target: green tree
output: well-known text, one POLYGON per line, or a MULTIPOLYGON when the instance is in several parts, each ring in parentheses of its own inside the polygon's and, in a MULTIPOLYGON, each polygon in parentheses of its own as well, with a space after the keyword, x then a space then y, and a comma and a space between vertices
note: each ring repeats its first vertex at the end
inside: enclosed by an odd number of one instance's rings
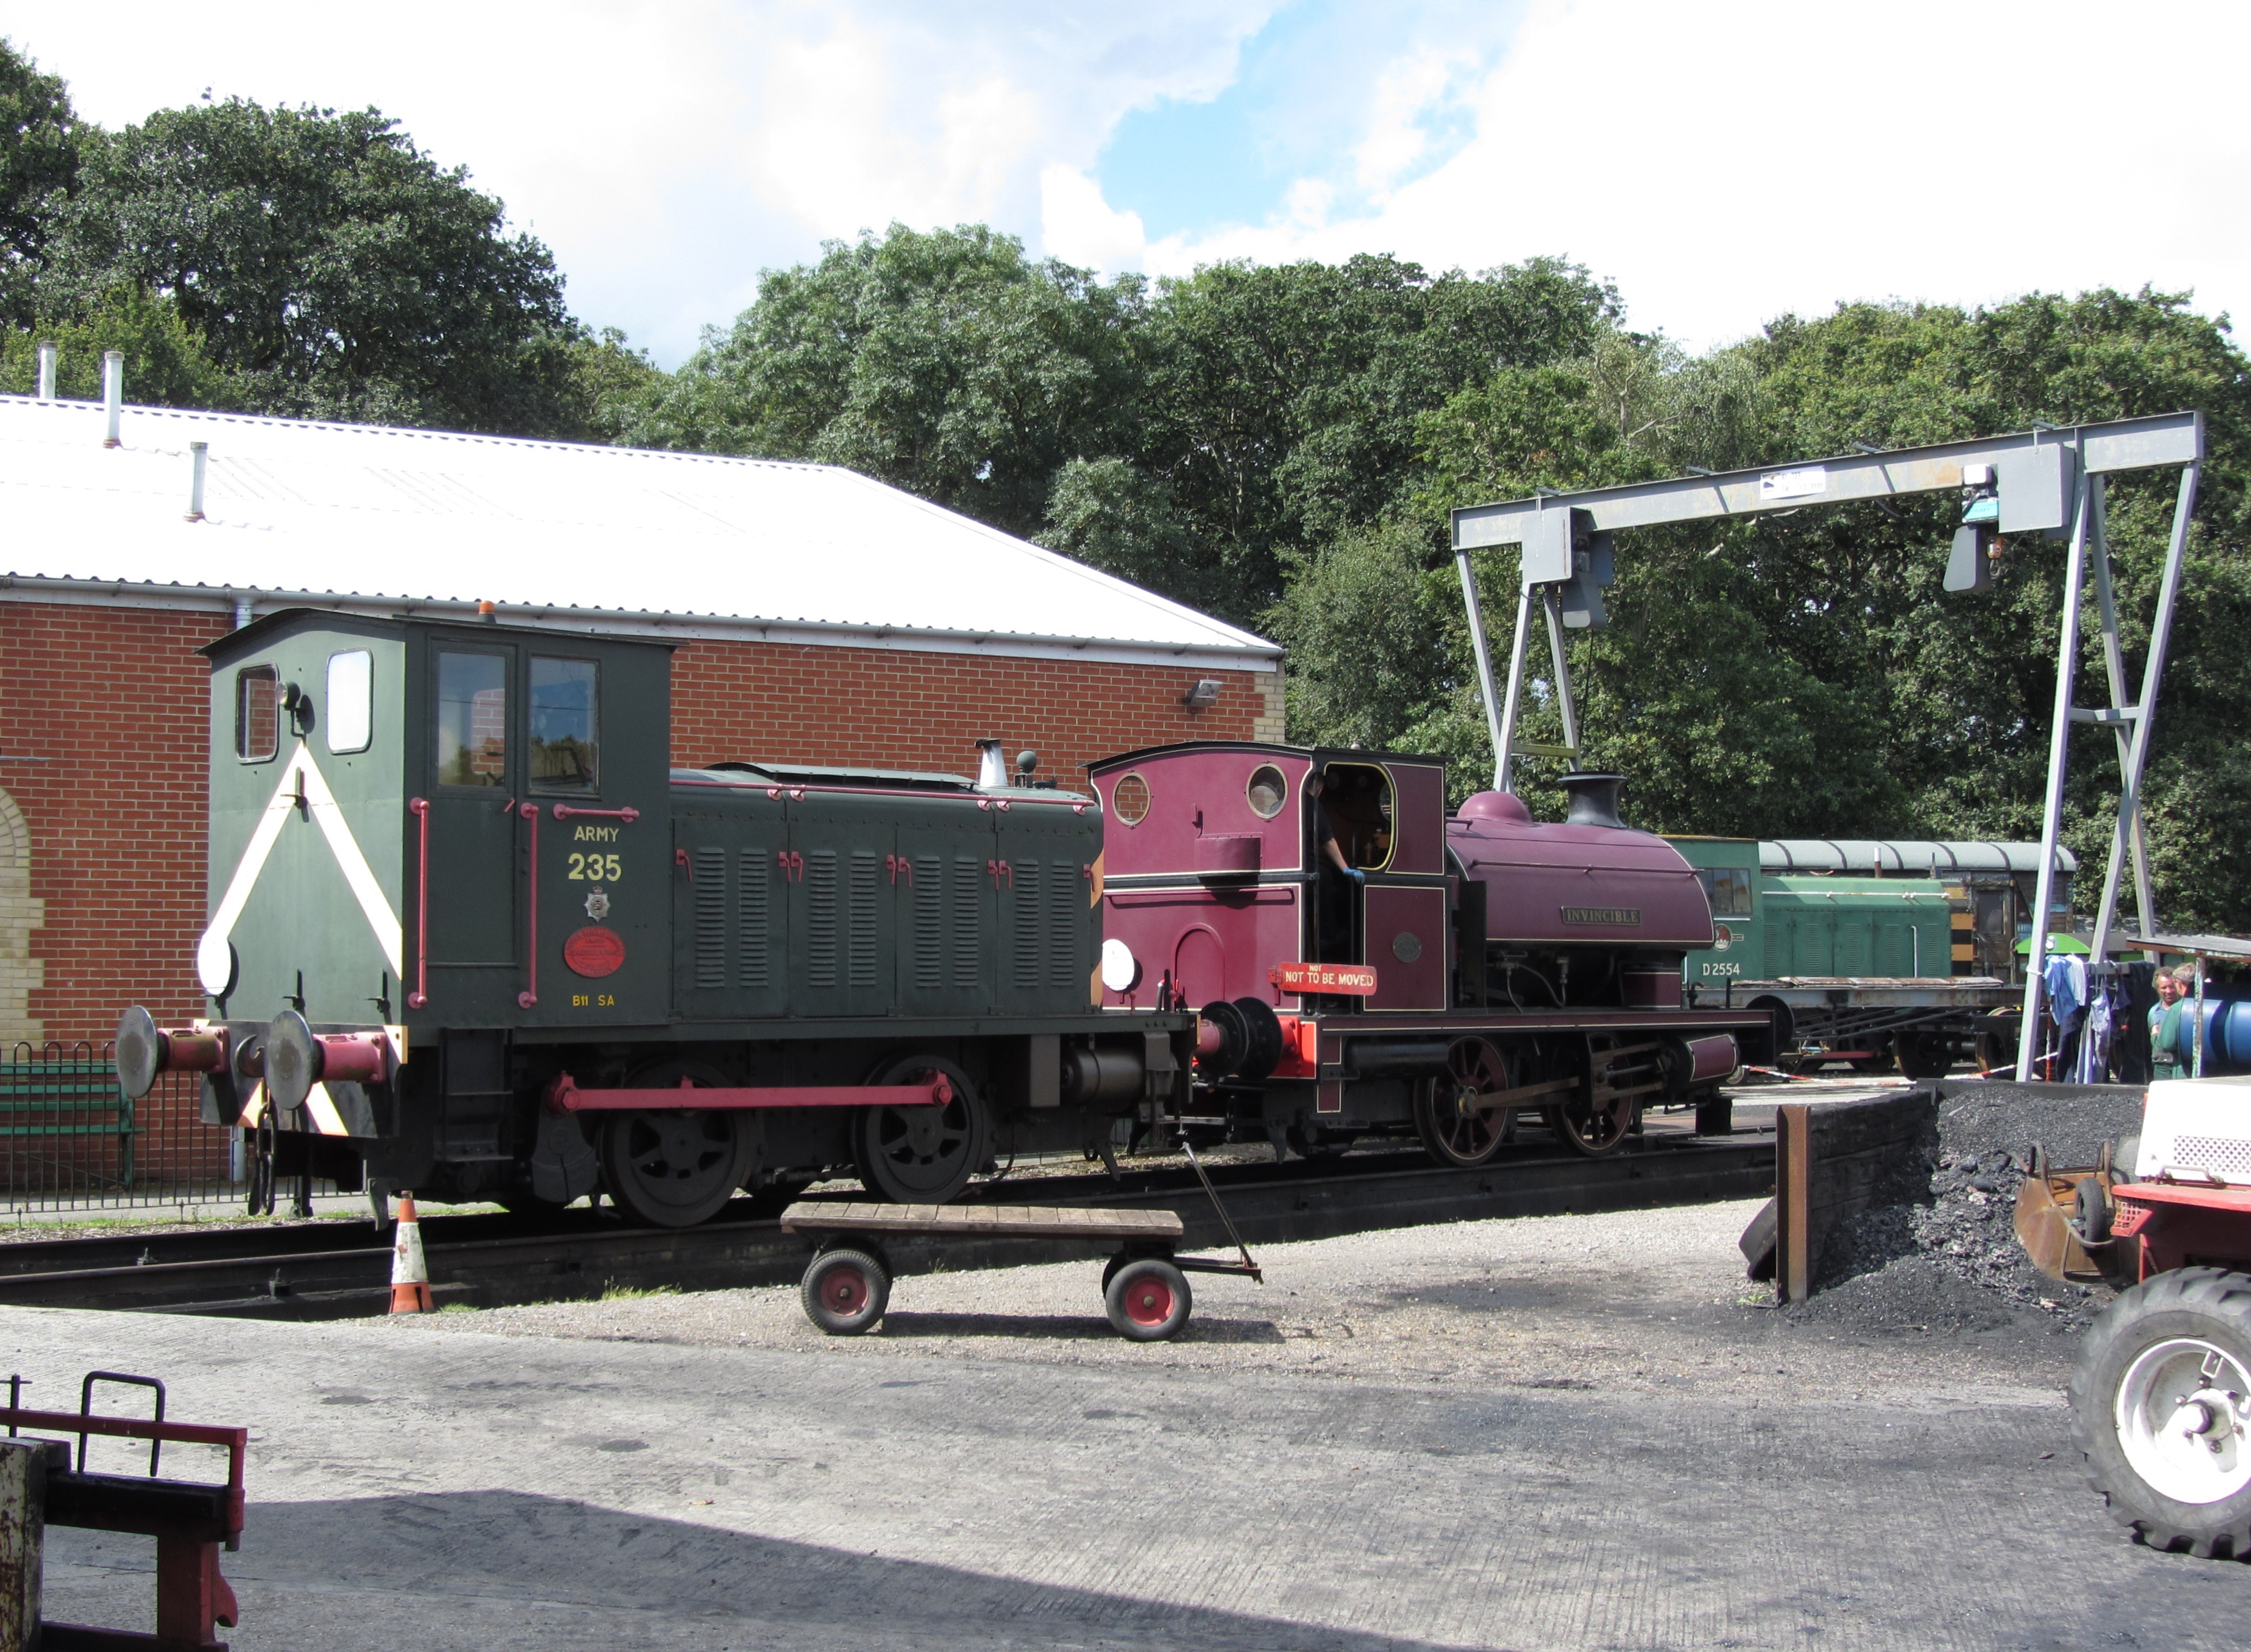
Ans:
POLYGON ((74 191, 59 218, 38 290, 45 314, 81 310, 121 287, 169 298, 250 407, 282 414, 530 433, 572 429, 577 422, 573 347, 579 330, 564 307, 562 280, 541 242, 506 230, 501 203, 471 188, 465 168, 442 169, 377 111, 272 110, 234 100, 158 113, 116 135, 87 135, 74 191))
POLYGON ((57 394, 67 399, 96 400, 102 395, 102 356, 109 349, 121 350, 126 357, 126 394, 136 403, 165 406, 225 409, 239 405, 237 384, 210 357, 200 337, 184 321, 175 303, 128 288, 107 295, 79 315, 23 328, 0 328, 0 393, 31 395, 37 388, 37 348, 44 341, 58 344, 57 394))
POLYGON ((1473 277, 1455 271, 1437 276, 1396 258, 1361 255, 1340 266, 1219 264, 1162 286, 1151 317, 1150 427, 1141 462, 1164 477, 1228 594, 1218 612, 1249 624, 1282 596, 1290 567, 1338 535, 1377 522, 1414 480, 1417 420, 1499 370, 1548 365, 1586 351, 1616 314, 1616 295, 1572 265, 1541 259, 1473 277))
POLYGON ((1205 588, 1192 536, 1181 519, 1164 480, 1123 458, 1072 459, 1056 470, 1038 542, 1099 570, 1193 605, 1206 606, 1216 593, 1205 588))
POLYGON ((628 442, 839 463, 1027 537, 1042 529, 1056 472, 1069 460, 1132 453, 1142 376, 1136 349, 1144 299, 1138 276, 1106 283, 1059 261, 1028 259, 1019 241, 980 225, 921 233, 894 224, 883 237, 828 244, 818 265, 764 273, 758 297, 724 335, 717 331, 624 435, 628 442))
POLYGON ((34 61, 0 38, 0 320, 24 325, 33 318, 32 283, 43 262, 52 224, 76 176, 81 128, 61 78, 39 71, 34 61))

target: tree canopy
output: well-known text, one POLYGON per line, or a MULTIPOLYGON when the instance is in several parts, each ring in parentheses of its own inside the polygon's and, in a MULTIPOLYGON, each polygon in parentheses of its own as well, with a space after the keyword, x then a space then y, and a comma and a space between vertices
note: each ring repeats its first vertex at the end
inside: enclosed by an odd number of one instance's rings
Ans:
MULTIPOLYGON (((239 98, 162 111, 114 134, 75 121, 63 84, 0 42, 0 257, 7 259, 6 318, 17 333, 64 338, 100 328, 100 315, 161 305, 177 319, 171 333, 200 360, 193 371, 149 373, 136 356, 133 394, 156 400, 177 394, 255 411, 497 432, 575 435, 586 427, 601 388, 582 383, 584 331, 564 307, 563 280, 544 244, 507 227, 502 204, 472 187, 466 167, 442 168, 377 110, 267 109, 239 98)), ((25 342, 7 347, 11 369, 25 342)))

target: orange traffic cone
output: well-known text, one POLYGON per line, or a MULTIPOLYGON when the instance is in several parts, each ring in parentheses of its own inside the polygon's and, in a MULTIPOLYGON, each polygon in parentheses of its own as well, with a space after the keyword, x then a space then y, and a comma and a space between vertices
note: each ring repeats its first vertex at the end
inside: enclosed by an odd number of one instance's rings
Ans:
POLYGON ((432 1311, 433 1306, 415 1206, 410 1191, 400 1194, 395 1229, 391 1313, 432 1311))

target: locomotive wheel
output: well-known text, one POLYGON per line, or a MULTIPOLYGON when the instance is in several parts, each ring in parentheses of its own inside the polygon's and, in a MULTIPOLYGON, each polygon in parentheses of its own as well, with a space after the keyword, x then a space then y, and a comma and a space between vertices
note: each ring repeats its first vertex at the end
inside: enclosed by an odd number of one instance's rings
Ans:
POLYGON ((2090 1484, 2105 1495, 2111 1514, 2153 1548, 2187 1551, 2202 1558, 2251 1557, 2251 1276, 2207 1267, 2164 1273, 2122 1294, 2090 1329, 2069 1386, 2074 1441, 2085 1455, 2090 1484))
POLYGON ((1572 1149, 1589 1157, 1600 1157, 1618 1149, 1630 1136, 1636 1111, 1633 1097, 1620 1097, 1596 1104, 1576 1099, 1546 1110, 1550 1127, 1572 1149))
POLYGON ((1105 1310, 1112 1325, 1124 1338, 1141 1342, 1169 1339, 1185 1325, 1192 1310, 1192 1295, 1186 1275, 1168 1261, 1146 1257, 1130 1260, 1111 1275, 1105 1290, 1105 1310))
POLYGON ((875 1328, 887 1309, 890 1276, 878 1258, 862 1251, 842 1248, 821 1252, 809 1266, 801 1282, 800 1298, 805 1311, 814 1324, 828 1335, 861 1334, 875 1328))
POLYGON ((1416 1088, 1413 1104, 1415 1126, 1427 1151, 1442 1164, 1470 1168, 1489 1163, 1506 1140, 1509 1115, 1506 1109, 1477 1110, 1476 1096, 1513 1088, 1516 1082, 1506 1054, 1482 1038, 1458 1039, 1448 1051, 1447 1073, 1416 1088))
POLYGON ((1904 1076, 1915 1081, 1943 1078, 1951 1067, 1953 1054, 1950 1042, 1943 1033, 1928 1031, 1901 1033, 1894 1040, 1898 1068, 1904 1076))
POLYGON ((601 1159, 607 1185, 619 1205, 634 1219, 657 1227, 686 1227, 706 1220, 724 1208, 744 1178, 747 1166, 749 1142, 740 1115, 731 1110, 623 1112, 610 1121, 602 1132, 601 1159))
POLYGON ((948 1102, 934 1106, 879 1106, 861 1109, 853 1127, 853 1140, 862 1179, 870 1192, 890 1202, 943 1204, 957 1197, 987 1157, 990 1130, 986 1104, 960 1068, 941 1058, 913 1054, 888 1064, 869 1081, 871 1084, 902 1084, 933 1073, 945 1077, 952 1093, 948 1102))
MULTIPOLYGON (((1626 1096, 1592 1101, 1581 1095, 1546 1109, 1547 1120, 1558 1137, 1576 1152, 1590 1157, 1603 1156, 1621 1147, 1632 1131, 1638 1111, 1636 1097, 1626 1096)), ((1608 1052, 1596 1039, 1587 1057, 1590 1063, 1600 1061, 1608 1052)))

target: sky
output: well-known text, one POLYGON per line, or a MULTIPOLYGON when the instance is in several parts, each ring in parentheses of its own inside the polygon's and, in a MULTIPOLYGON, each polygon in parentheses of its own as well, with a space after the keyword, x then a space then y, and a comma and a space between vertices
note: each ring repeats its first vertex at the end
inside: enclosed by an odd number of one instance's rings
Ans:
POLYGON ((553 249, 581 319, 619 328, 668 367, 755 299, 760 271, 817 259, 822 242, 887 226, 990 222, 1039 253, 1105 271, 1178 276, 1220 258, 1339 259, 1361 251, 1476 271, 1541 255, 1566 256, 1617 285, 1631 324, 1700 350, 1734 342, 1782 313, 1822 314, 1843 299, 1978 302, 2098 286, 2192 292, 2201 311, 2251 313, 2251 126, 2235 101, 2251 47, 2251 4, 2187 0, 1827 3, 1825 0, 1179 0, 793 3, 793 0, 389 0, 380 10, 290 3, 0 0, 0 33, 68 80, 80 114, 112 128, 205 95, 385 111, 443 164, 461 164, 553 249))

